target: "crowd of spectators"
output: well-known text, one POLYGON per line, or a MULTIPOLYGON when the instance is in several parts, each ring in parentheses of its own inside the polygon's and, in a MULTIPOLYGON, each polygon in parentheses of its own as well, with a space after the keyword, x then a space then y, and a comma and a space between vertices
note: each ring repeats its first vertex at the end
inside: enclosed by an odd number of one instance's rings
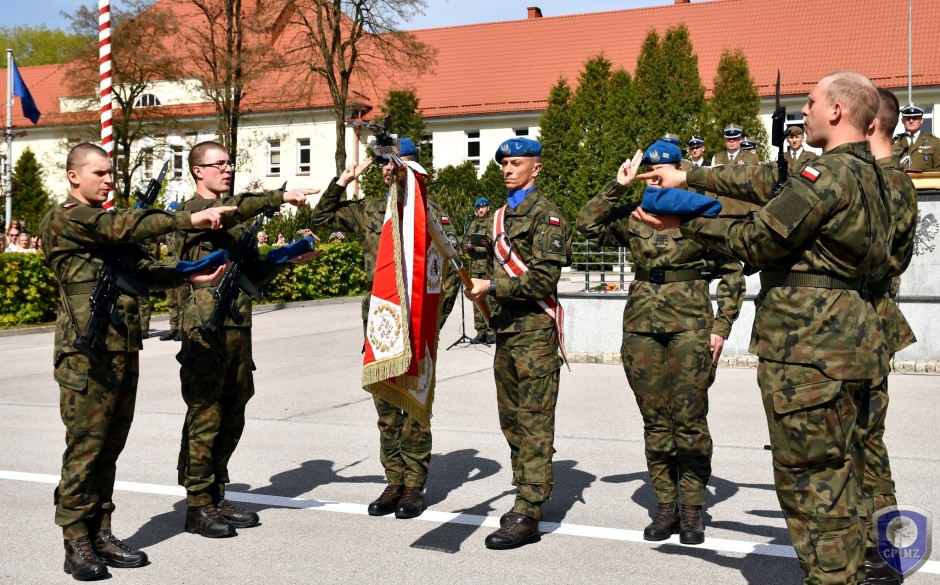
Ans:
POLYGON ((35 253, 41 251, 42 247, 41 238, 37 235, 32 235, 27 231, 25 222, 21 219, 13 218, 0 242, 0 251, 5 252, 28 253, 35 253))

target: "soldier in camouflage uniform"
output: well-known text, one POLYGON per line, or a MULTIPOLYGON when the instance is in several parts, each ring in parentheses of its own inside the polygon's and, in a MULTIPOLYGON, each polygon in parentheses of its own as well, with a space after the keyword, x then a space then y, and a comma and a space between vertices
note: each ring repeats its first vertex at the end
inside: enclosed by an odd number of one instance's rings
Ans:
MULTIPOLYGON (((212 538, 236 535, 236 528, 252 527, 258 523, 258 515, 237 506, 225 497, 225 485, 230 482, 228 464, 244 429, 246 405, 254 393, 251 342, 252 305, 250 296, 239 290, 235 303, 240 319, 227 315, 218 333, 220 347, 216 347, 198 331, 216 307, 215 282, 183 286, 185 302, 181 315, 182 347, 176 358, 181 365, 180 375, 183 398, 187 405, 178 464, 178 481, 187 491, 186 531, 212 538)), ((189 155, 188 163, 196 184, 196 195, 179 206, 180 210, 196 211, 226 205, 236 206, 237 210, 226 224, 226 229, 210 233, 175 232, 172 245, 182 261, 197 261, 218 250, 233 250, 247 227, 238 223, 285 202, 298 206, 306 203, 306 195, 317 190, 297 189, 288 192, 274 191, 259 195, 242 195, 219 199, 230 187, 232 166, 226 151, 218 142, 204 142, 194 146, 189 155)), ((263 261, 254 246, 242 265, 243 275, 258 285, 272 278, 285 266, 273 266, 263 261)), ((313 255, 302 255, 296 259, 303 262, 313 255)))
MULTIPOLYGON (((180 287, 166 291, 168 310, 169 324, 169 328, 167 332, 160 336, 160 341, 168 341, 170 340, 181 341, 180 325, 181 309, 186 304, 185 287, 180 287)), ((165 243, 167 247, 167 262, 177 262, 179 257, 174 247, 173 238, 167 238, 165 243)))
MULTIPOLYGON (((470 275, 474 278, 484 278, 488 275, 490 267, 489 260, 489 250, 484 246, 479 245, 481 240, 491 239, 492 218, 488 217, 489 207, 488 199, 481 197, 474 204, 474 210, 475 216, 467 226, 465 237, 465 247, 470 257, 470 275), (475 240, 478 245, 473 245, 475 240)), ((479 309, 474 303, 474 324, 477 335, 472 341, 476 343, 494 344, 495 340, 495 334, 479 309)))
MULTIPOLYGON (((871 149, 881 170, 892 219, 891 258, 871 278, 869 285, 876 311, 882 319, 890 356, 916 341, 914 334, 896 302, 901 275, 908 267, 913 254, 914 235, 917 215, 917 195, 913 184, 892 151, 892 133, 898 122, 899 103, 893 93, 883 88, 877 88, 881 99, 878 113, 868 136, 871 149)), ((877 553, 877 535, 872 523, 873 514, 882 508, 897 505, 887 449, 883 439, 888 403, 887 375, 872 380, 868 423, 864 434, 865 470, 862 489, 867 539, 865 563, 868 583, 901 583, 899 576, 877 553)))
MULTIPOLYGON (((837 72, 822 79, 813 89, 803 110, 809 145, 823 149, 823 154, 789 179, 761 211, 746 219, 694 219, 681 224, 682 234, 723 253, 730 254, 762 270, 750 351, 759 356, 758 379, 769 427, 777 495, 807 584, 854 584, 865 579, 864 559, 865 541, 860 482, 864 472, 863 433, 871 380, 888 374, 888 351, 882 323, 864 288, 870 276, 889 260, 889 210, 878 187, 878 169, 864 136, 880 104, 876 89, 866 77, 852 72, 837 72)), ((712 170, 696 169, 688 174, 709 173, 717 193, 750 198, 756 190, 744 182, 747 169, 729 166, 712 170)), ((658 177, 665 186, 680 186, 686 179, 684 172, 658 170, 639 177, 658 177)), ((634 215, 653 226, 665 228, 681 225, 678 218, 654 218, 638 209, 634 215)))
POLYGON ((615 180, 585 205, 578 215, 577 229, 590 240, 605 246, 629 246, 637 266, 624 312, 622 355, 623 366, 643 418, 646 459, 658 505, 654 521, 644 529, 645 540, 666 540, 677 531, 683 544, 701 544, 704 540, 702 517, 706 486, 711 474, 712 442, 706 417, 708 409, 708 392, 724 342, 739 313, 744 291, 741 263, 705 248, 700 244, 684 237, 677 228, 658 235, 654 229, 630 217, 637 204, 616 205, 632 184, 637 164, 648 165, 648 169, 664 166, 679 168, 681 153, 676 146, 657 141, 642 158, 622 164, 615 180), (709 290, 709 279, 720 278, 717 289, 717 317, 713 312, 709 290))
MULTIPOLYGON (((374 397, 380 435, 380 460, 384 469, 388 484, 379 497, 368 506, 368 513, 374 517, 395 513, 396 518, 407 519, 418 517, 425 509, 424 492, 431 457, 432 437, 430 426, 426 426, 401 409, 382 399, 374 397)), ((321 197, 314 211, 314 224, 332 230, 341 230, 355 237, 363 251, 368 290, 362 301, 362 317, 365 332, 377 254, 386 208, 387 197, 374 197, 355 200, 344 200, 346 187, 366 170, 372 161, 366 158, 359 166, 351 165, 338 177, 334 179, 321 197)), ((459 278, 456 271, 448 270, 442 295, 439 328, 443 326, 454 305, 459 285, 459 278)), ((428 199, 429 212, 438 218, 451 244, 457 247, 457 240, 451 221, 432 200, 428 199)), ((400 158, 406 161, 417 161, 418 154, 411 139, 401 138, 400 158)), ((388 160, 379 158, 386 184, 390 185, 394 175, 394 165, 388 160)))
MULTIPOLYGON (((60 301, 55 333, 54 376, 60 387, 61 418, 66 428, 66 448, 62 461, 61 481, 55 491, 56 524, 62 527, 66 551, 64 569, 79 581, 107 577, 106 564, 116 567, 138 567, 147 564, 147 554, 130 548, 111 533, 111 516, 115 508, 112 498, 117 460, 125 444, 133 418, 138 376, 138 352, 142 347, 136 296, 121 293, 114 304, 121 323, 115 326, 107 316, 93 339, 93 346, 102 356, 99 362, 80 352, 75 344, 91 317, 90 297, 105 261, 117 262, 118 273, 162 287, 181 283, 171 266, 157 264, 137 242, 182 228, 220 226, 220 215, 230 207, 197 214, 183 213, 177 214, 156 210, 117 210, 110 213, 101 207, 113 186, 110 160, 104 149, 84 142, 69 151, 66 167, 71 193, 64 203, 53 208, 42 221, 43 255, 59 283, 60 301)), ((209 279, 219 277, 221 270, 196 279, 209 279)))
MULTIPOLYGON (((499 262, 491 261, 490 279, 473 279, 473 288, 465 293, 473 301, 483 301, 488 295, 496 306, 490 325, 496 332, 494 367, 500 425, 509 445, 516 496, 512 510, 502 516, 500 529, 486 537, 485 544, 490 549, 508 549, 538 541, 542 506, 550 497, 554 481, 552 461, 560 367, 558 328, 561 324, 539 303, 553 304, 562 267, 571 263, 571 233, 567 219, 561 209, 539 192, 535 183, 541 168, 541 143, 522 137, 504 141, 496 152, 496 161, 501 165, 509 203, 497 213, 505 212, 504 230, 495 234, 487 249, 497 242, 503 251, 508 247, 528 269, 511 268, 517 275, 511 278, 499 262)), ((513 259, 503 259, 515 267, 513 259)))

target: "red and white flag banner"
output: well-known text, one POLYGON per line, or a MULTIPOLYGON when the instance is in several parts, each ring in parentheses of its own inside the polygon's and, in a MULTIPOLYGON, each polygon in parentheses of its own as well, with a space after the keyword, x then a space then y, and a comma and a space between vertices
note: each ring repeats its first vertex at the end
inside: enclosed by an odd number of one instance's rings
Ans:
POLYGON ((412 417, 426 425, 430 424, 435 382, 435 371, 438 336, 438 320, 443 282, 444 257, 428 231, 426 173, 417 163, 409 162, 402 168, 405 175, 403 190, 399 181, 393 181, 388 199, 385 218, 379 244, 367 323, 362 382, 367 391, 409 413, 412 417))

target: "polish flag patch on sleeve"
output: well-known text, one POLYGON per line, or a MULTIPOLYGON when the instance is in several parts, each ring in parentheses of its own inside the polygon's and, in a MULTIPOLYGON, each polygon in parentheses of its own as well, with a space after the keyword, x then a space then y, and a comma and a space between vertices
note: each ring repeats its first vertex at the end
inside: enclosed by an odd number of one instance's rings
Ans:
POLYGON ((821 173, 820 171, 811 166, 807 166, 803 168, 800 174, 802 177, 812 183, 815 183, 821 173))
POLYGON ((560 224, 560 218, 556 216, 549 216, 549 224, 552 225, 559 226, 560 224))
POLYGON ((448 216, 441 216, 440 221, 441 225, 449 225, 451 222, 448 216))

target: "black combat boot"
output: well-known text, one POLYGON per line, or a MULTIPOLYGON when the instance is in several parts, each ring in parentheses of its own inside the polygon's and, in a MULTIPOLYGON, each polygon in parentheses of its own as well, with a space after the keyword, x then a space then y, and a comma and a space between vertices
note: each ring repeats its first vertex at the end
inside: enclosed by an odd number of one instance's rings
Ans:
POLYGON ((679 532, 680 519, 678 514, 678 510, 675 502, 668 503, 659 503, 657 513, 652 522, 645 527, 643 534, 644 540, 655 541, 660 541, 669 539, 671 535, 679 532))
POLYGON ((65 553, 64 572, 72 575, 75 580, 84 581, 95 580, 108 577, 109 573, 105 564, 96 554, 90 537, 86 535, 76 539, 64 541, 65 553))
POLYGON ((99 558, 111 567, 120 568, 134 568, 143 566, 148 564, 148 556, 142 551, 133 549, 112 534, 111 530, 101 530, 97 533, 94 543, 94 549, 99 558))
POLYGON ((868 550, 865 559, 866 578, 862 585, 900 585, 903 581, 903 576, 898 573, 889 565, 885 562, 875 550, 868 550))
POLYGON ((704 542, 704 532, 702 514, 702 506, 695 506, 682 504, 681 509, 680 532, 680 543, 690 545, 700 544, 704 542))
POLYGON ((406 487, 401 497, 395 510, 395 517, 401 519, 408 519, 415 518, 421 515, 425 508, 424 497, 424 492, 422 488, 410 487, 406 487))
POLYGON ((223 498, 216 505, 219 514, 237 528, 244 528, 253 527, 259 524, 259 517, 257 513, 246 510, 223 498))
POLYGON ((174 339, 178 333, 178 329, 171 329, 159 337, 160 341, 169 341, 174 339))
POLYGON ((374 516, 384 516, 396 511, 397 506, 405 491, 405 487, 401 485, 388 485, 377 499, 369 504, 368 509, 368 514, 374 516))
POLYGON ((540 541, 539 521, 534 518, 515 512, 510 512, 500 528, 486 537, 485 544, 487 548, 499 550, 512 549, 531 543, 540 541))
POLYGON ((214 504, 208 504, 204 506, 194 507, 191 506, 187 508, 185 527, 186 532, 198 534, 210 538, 218 538, 236 536, 237 533, 234 525, 222 516, 214 504))

